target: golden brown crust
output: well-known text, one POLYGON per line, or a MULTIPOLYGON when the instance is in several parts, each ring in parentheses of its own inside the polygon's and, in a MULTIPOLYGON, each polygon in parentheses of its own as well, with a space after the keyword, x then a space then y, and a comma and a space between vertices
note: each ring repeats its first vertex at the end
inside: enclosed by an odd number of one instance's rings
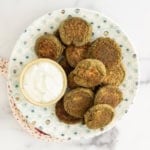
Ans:
POLYGON ((79 85, 75 83, 74 79, 74 75, 73 71, 69 73, 71 74, 68 75, 68 87, 72 89, 79 87, 79 85))
POLYGON ((87 55, 87 51, 88 45, 86 45, 78 47, 72 45, 66 48, 66 57, 68 61, 68 63, 71 65, 69 66, 75 67, 81 60, 86 59, 87 55))
POLYGON ((36 41, 35 46, 35 51, 38 56, 38 57, 43 58, 49 58, 55 60, 56 60, 60 57, 62 53, 64 48, 62 44, 61 45, 60 41, 56 38, 57 37, 51 34, 47 34, 47 35, 40 36, 36 41))
POLYGON ((110 85, 119 86, 123 81, 125 77, 125 70, 122 64, 118 64, 120 65, 114 67, 110 69, 107 69, 107 74, 104 78, 102 82, 104 85, 110 85))
POLYGON ((104 127, 107 125, 113 120, 114 116, 114 110, 110 105, 104 104, 100 104, 96 105, 89 109, 84 116, 85 124, 86 124, 88 128, 92 129, 96 129, 104 127))
POLYGON ((77 17, 73 17, 68 19, 67 19, 63 22, 61 24, 59 28, 59 31, 61 39, 62 40, 64 44, 69 45, 73 45, 80 46, 84 45, 89 42, 92 34, 92 30, 91 25, 86 22, 86 21, 81 18, 77 17))
POLYGON ((114 108, 121 102, 123 98, 123 94, 122 93, 119 89, 120 88, 113 86, 110 85, 100 88, 96 94, 94 102, 95 105, 100 104, 106 104, 110 105, 114 108))
POLYGON ((75 71, 73 71, 75 75, 74 78, 75 83, 81 86, 86 87, 93 87, 99 85, 102 81, 106 74, 106 70, 104 64, 98 60, 94 59, 85 59, 81 61, 80 61, 74 70, 75 71))
POLYGON ((68 124, 73 124, 77 123, 81 121, 81 119, 77 118, 74 117, 69 115, 64 109, 63 99, 62 99, 56 103, 55 110, 56 115, 60 121, 61 121, 68 124))
POLYGON ((91 44, 91 45, 88 50, 88 54, 89 58, 94 58, 99 60, 102 61, 107 68, 112 68, 114 66, 118 65, 121 61, 121 49, 117 43, 112 39, 107 37, 106 38, 102 37, 101 37, 97 39, 91 44))
POLYGON ((94 94, 90 89, 82 88, 76 88, 76 89, 69 91, 64 97, 64 107, 66 112, 72 116, 76 117, 77 118, 83 118, 84 115, 88 108, 89 108, 93 105, 94 101, 93 98, 94 100, 94 94))
POLYGON ((74 69, 68 64, 66 57, 63 57, 59 62, 59 63, 65 71, 67 75, 74 69))

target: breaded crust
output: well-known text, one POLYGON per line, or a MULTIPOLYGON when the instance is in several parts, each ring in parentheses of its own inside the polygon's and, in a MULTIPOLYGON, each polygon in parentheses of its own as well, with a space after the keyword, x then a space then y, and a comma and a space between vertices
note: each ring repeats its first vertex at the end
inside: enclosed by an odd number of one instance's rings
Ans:
POLYGON ((119 86, 123 81, 125 77, 125 72, 124 68, 122 64, 119 65, 110 69, 107 69, 107 74, 104 78, 102 82, 104 85, 110 85, 119 86))
POLYGON ((68 63, 71 65, 69 66, 75 67, 81 60, 86 59, 87 55, 87 53, 88 45, 86 45, 78 47, 72 45, 66 48, 66 57, 68 61, 68 63))
POLYGON ((74 79, 74 75, 73 71, 69 73, 71 74, 68 75, 68 87, 72 89, 79 87, 79 85, 75 83, 74 79))
POLYGON ((114 116, 114 110, 110 105, 104 104, 100 104, 96 105, 89 109, 84 116, 85 124, 86 124, 88 128, 92 129, 96 129, 104 127, 107 125, 113 120, 114 116))
POLYGON ((64 97, 64 108, 66 112, 72 116, 76 117, 77 118, 83 118, 83 117, 85 113, 88 109, 89 108, 93 105, 94 101, 94 94, 90 89, 82 88, 77 88, 75 89, 74 89, 68 92, 64 97))
POLYGON ((97 39, 91 44, 91 45, 88 50, 88 57, 90 58, 94 58, 99 60, 102 61, 107 68, 112 68, 113 66, 117 66, 121 61, 121 49, 117 43, 112 39, 107 37, 105 38, 106 37, 101 37, 97 39))
POLYGON ((68 64, 66 57, 63 57, 59 62, 59 63, 65 71, 67 75, 74 69, 68 64))
POLYGON ((112 106, 114 108, 121 102, 123 98, 123 94, 122 93, 119 89, 120 88, 113 86, 110 85, 100 88, 96 94, 94 102, 95 105, 100 104, 108 104, 112 106))
POLYGON ((63 51, 64 47, 61 43, 56 37, 57 36, 55 36, 51 34, 47 34, 47 35, 40 36, 36 41, 35 46, 35 51, 38 56, 38 57, 43 58, 49 58, 55 60, 57 60, 61 55, 63 51))
POLYGON ((68 19, 67 19, 63 22, 61 24, 59 28, 60 37, 63 43, 67 45, 71 45, 71 44, 76 46, 80 46, 84 45, 90 41, 92 33, 92 30, 91 25, 81 18, 77 17, 73 17, 68 19))
POLYGON ((77 118, 74 117, 69 115, 64 109, 63 99, 61 99, 61 100, 57 102, 55 108, 55 112, 59 120, 65 123, 69 124, 73 124, 77 123, 81 121, 81 119, 77 118))
POLYGON ((93 87, 99 85, 102 81, 106 74, 106 69, 104 65, 101 61, 94 59, 85 59, 81 61, 80 61, 76 67, 73 72, 74 72, 75 75, 74 78, 75 83, 81 86, 86 87, 93 87))

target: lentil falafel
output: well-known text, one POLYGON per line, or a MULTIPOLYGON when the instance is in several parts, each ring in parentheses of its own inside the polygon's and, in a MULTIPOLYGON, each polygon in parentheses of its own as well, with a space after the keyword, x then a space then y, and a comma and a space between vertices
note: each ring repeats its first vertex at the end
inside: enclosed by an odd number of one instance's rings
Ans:
POLYGON ((69 115, 65 110, 64 108, 63 99, 59 100, 56 104, 55 108, 55 112, 59 120, 65 123, 69 124, 73 124, 77 123, 81 121, 81 119, 77 118, 74 117, 69 115))
POLYGON ((110 105, 106 104, 99 104, 97 105, 96 105, 92 107, 86 112, 84 116, 85 124, 86 124, 88 128, 92 129, 96 129, 104 127, 110 123, 113 119, 114 117, 114 110, 110 105))
POLYGON ((99 104, 108 104, 112 106, 114 108, 121 102, 123 98, 123 94, 122 93, 119 89, 119 88, 114 86, 108 85, 109 86, 105 86, 99 89, 95 96, 94 104, 96 105, 99 104))
POLYGON ((112 68, 107 69, 107 73, 105 77, 103 79, 102 84, 106 85, 110 85, 119 86, 123 81, 125 77, 125 72, 124 67, 121 63, 120 65, 118 65, 112 68))
POLYGON ((68 61, 68 63, 71 65, 69 66, 75 67, 81 60, 86 59, 87 55, 87 51, 88 45, 86 45, 78 47, 72 45, 66 48, 66 57, 68 61))
POLYGON ((75 83, 74 78, 75 75, 74 75, 73 71, 69 73, 71 74, 68 75, 68 87, 72 89, 79 87, 79 85, 75 83))
POLYGON ((67 45, 72 45, 70 44, 77 46, 82 46, 89 42, 91 38, 92 34, 92 30, 91 25, 81 18, 77 17, 71 17, 73 18, 69 18, 62 22, 59 28, 60 37, 63 43, 67 45))
POLYGON ((94 58, 99 60, 103 62, 107 69, 108 68, 112 68, 113 66, 117 66, 121 61, 121 49, 117 43, 116 42, 116 41, 110 38, 106 37, 99 37, 101 38, 97 38, 91 45, 88 50, 88 57, 90 58, 94 58))
POLYGON ((86 87, 93 87, 99 85, 102 81, 106 74, 106 69, 104 65, 101 61, 94 59, 85 59, 81 61, 80 61, 77 65, 73 72, 75 76, 74 75, 74 79, 75 83, 81 86, 86 87))
POLYGON ((64 97, 64 108, 66 112, 72 116, 76 117, 77 118, 83 118, 83 117, 85 113, 88 109, 89 108, 93 105, 94 101, 94 92, 93 94, 92 90, 84 88, 78 88, 74 89, 68 92, 64 97))
POLYGON ((51 34, 47 34, 47 35, 40 36, 36 41, 35 46, 35 51, 38 57, 41 58, 49 58, 55 60, 56 60, 60 57, 63 52, 64 47, 61 43, 57 38, 57 37, 51 34))

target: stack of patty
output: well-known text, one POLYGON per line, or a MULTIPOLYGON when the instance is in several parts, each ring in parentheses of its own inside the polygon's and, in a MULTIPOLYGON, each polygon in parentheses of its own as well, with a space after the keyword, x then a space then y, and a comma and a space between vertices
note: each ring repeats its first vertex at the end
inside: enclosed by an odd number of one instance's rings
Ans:
POLYGON ((91 42, 92 32, 92 28, 90 24, 86 21, 80 18, 76 17, 72 17, 63 21, 60 25, 57 34, 50 34, 44 35, 38 38, 35 45, 35 50, 38 57, 47 58, 53 59, 59 63, 64 69, 68 78, 68 89, 64 96, 61 100, 57 102, 56 107, 56 114, 60 121, 68 124, 72 124, 77 123, 82 121, 86 124, 88 128, 94 129, 101 128, 109 124, 113 120, 115 113, 115 109, 121 101, 122 101, 123 97, 122 93, 118 87, 124 79, 125 73, 123 65, 121 61, 121 49, 114 39, 107 37, 100 37, 95 40, 91 42))

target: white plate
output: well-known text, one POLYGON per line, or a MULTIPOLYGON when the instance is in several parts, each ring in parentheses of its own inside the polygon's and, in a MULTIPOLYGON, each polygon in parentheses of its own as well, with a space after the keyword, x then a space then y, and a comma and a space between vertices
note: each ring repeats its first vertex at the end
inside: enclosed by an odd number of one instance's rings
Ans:
POLYGON ((35 21, 24 31, 17 42, 10 59, 8 77, 8 84, 10 87, 12 92, 11 95, 14 99, 17 107, 20 111, 26 118, 27 122, 31 124, 31 123, 35 124, 35 127, 52 136, 56 138, 69 140, 72 139, 78 139, 92 137, 100 134, 104 132, 113 127, 116 122, 126 113, 129 106, 133 101, 138 84, 138 71, 137 56, 134 49, 131 44, 129 40, 122 30, 113 21, 102 14, 98 12, 84 9, 72 8, 68 8, 66 9, 58 10, 51 13, 48 13, 35 21), (96 38, 101 36, 110 37, 116 40, 119 44, 122 50, 122 60, 125 66, 126 72, 126 77, 124 81, 119 88, 123 91, 124 98, 123 100, 116 109, 116 116, 113 122, 104 128, 103 129, 93 130, 88 129, 85 125, 80 124, 72 125, 68 125, 63 123, 59 121, 55 114, 55 105, 45 108, 38 107, 28 103, 20 91, 19 84, 19 76, 24 66, 29 62, 37 57, 34 51, 35 42, 37 38, 45 33, 54 33, 58 28, 61 22, 69 16, 77 16, 87 20, 87 22, 91 23, 93 29, 93 33, 92 40, 96 38))

